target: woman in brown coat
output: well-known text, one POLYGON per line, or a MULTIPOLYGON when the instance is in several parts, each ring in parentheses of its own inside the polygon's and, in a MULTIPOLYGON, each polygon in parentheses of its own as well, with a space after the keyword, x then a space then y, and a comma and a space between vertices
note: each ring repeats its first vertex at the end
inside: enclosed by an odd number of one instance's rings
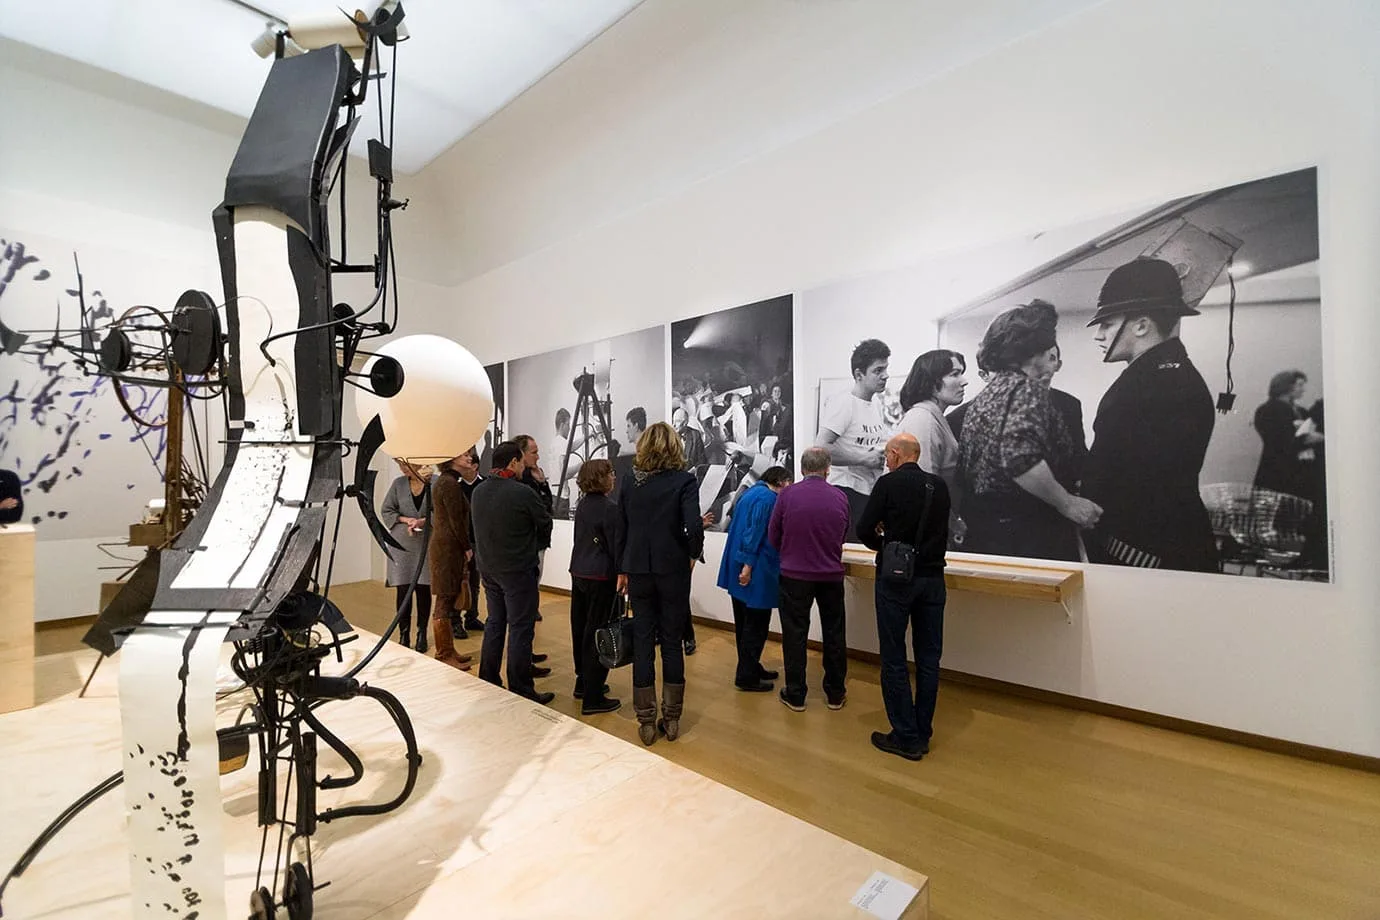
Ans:
POLYGON ((468 561, 472 552, 469 535, 469 505, 460 484, 460 478, 453 459, 439 464, 439 473, 432 485, 433 528, 428 549, 430 564, 432 592, 436 599, 436 609, 432 620, 436 659, 464 670, 469 670, 472 656, 456 653, 454 638, 469 638, 462 626, 452 629, 459 619, 458 612, 468 608, 468 561))

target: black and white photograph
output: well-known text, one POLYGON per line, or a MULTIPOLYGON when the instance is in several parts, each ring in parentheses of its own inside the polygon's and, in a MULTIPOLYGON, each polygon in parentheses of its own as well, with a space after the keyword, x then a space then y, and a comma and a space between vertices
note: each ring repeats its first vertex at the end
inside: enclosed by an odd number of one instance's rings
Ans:
POLYGON ((700 483, 701 513, 713 516, 708 529, 726 531, 735 499, 774 464, 794 468, 793 299, 788 295, 680 321, 671 325, 672 422, 685 442, 687 461, 700 483))
POLYGON ((630 478, 637 439, 648 425, 666 419, 665 326, 660 326, 507 362, 507 439, 526 434, 536 439, 540 452, 540 465, 555 497, 557 519, 572 519, 578 500, 576 482, 582 463, 598 457, 611 460, 619 479, 630 478))
POLYGON ((829 285, 801 295, 802 366, 814 386, 813 439, 834 454, 832 478, 859 508, 885 468, 881 452, 889 437, 907 431, 920 441, 922 467, 945 478, 954 501, 950 549, 967 553, 1313 581, 1331 580, 1327 517, 1317 172, 1307 169, 1174 199, 885 274, 829 285))
POLYGON ((485 472, 491 468, 493 447, 505 439, 505 364, 501 362, 485 366, 485 371, 489 379, 493 395, 493 414, 480 443, 476 445, 480 453, 480 469, 485 472))

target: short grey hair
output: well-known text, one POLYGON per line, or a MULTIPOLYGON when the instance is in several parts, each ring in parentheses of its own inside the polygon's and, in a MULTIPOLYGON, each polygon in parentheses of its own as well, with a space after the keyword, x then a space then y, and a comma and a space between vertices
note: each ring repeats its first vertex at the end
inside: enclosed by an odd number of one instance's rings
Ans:
POLYGON ((804 451, 801 456, 801 471, 803 475, 815 475, 827 473, 831 466, 831 459, 829 451, 822 447, 812 446, 804 451))

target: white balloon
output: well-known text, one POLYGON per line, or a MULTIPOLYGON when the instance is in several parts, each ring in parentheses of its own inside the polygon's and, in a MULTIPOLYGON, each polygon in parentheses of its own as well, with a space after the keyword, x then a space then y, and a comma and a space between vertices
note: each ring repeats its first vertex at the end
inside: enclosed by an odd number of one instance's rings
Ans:
POLYGON ((380 417, 386 438, 383 450, 390 456, 416 464, 441 462, 464 453, 480 440, 493 415, 492 386, 482 363, 460 344, 441 336, 422 334, 395 339, 382 346, 363 368, 366 375, 380 355, 395 358, 403 368, 403 386, 397 394, 386 399, 364 390, 356 391, 355 408, 362 426, 366 426, 376 414, 380 417))

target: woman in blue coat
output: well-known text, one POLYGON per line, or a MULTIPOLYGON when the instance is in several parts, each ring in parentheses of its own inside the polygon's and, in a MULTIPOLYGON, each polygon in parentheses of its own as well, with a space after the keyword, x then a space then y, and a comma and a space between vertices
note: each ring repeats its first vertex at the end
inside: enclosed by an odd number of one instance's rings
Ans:
POLYGON ((732 597, 738 662, 734 684, 739 690, 751 692, 770 692, 778 673, 764 669, 760 661, 768 633, 772 609, 779 606, 780 556, 767 540, 767 530, 777 496, 791 481, 791 473, 782 466, 774 466, 765 471, 760 480, 740 496, 734 507, 729 526, 717 584, 732 597))

